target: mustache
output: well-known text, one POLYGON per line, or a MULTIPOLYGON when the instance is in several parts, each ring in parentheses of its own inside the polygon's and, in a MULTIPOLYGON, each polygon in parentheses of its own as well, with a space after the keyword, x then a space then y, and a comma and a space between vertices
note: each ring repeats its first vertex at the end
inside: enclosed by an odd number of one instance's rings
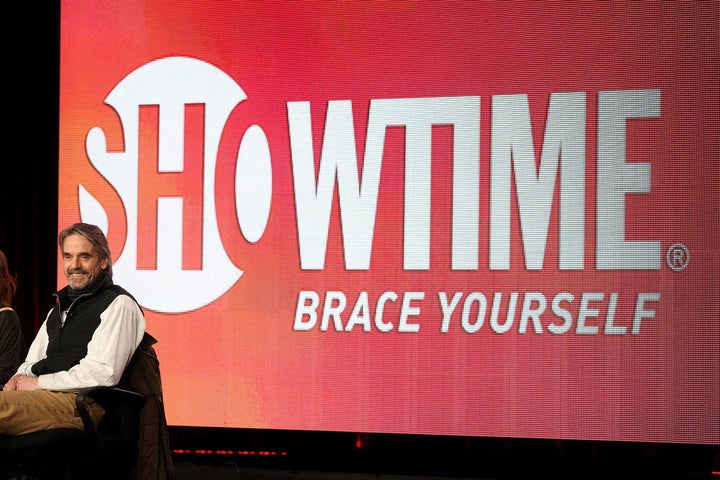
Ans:
POLYGON ((88 273, 84 270, 80 268, 77 268, 73 269, 69 269, 68 272, 70 274, 84 274, 88 273))

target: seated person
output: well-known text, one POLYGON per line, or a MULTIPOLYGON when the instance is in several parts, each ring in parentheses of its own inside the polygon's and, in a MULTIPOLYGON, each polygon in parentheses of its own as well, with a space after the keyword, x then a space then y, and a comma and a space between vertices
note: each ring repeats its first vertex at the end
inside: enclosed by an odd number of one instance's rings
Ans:
MULTIPOLYGON (((0 434, 18 435, 41 430, 62 427, 83 429, 83 424, 75 409, 76 392, 83 387, 117 385, 145 333, 145 320, 142 310, 130 294, 112 281, 112 262, 107 240, 101 229, 93 225, 78 222, 63 230, 58 237, 68 285, 57 293, 57 305, 51 309, 30 346, 25 361, 19 366, 15 375, 7 381, 0 393, 0 434)), ((98 404, 90 404, 94 424, 99 424, 104 413, 98 404)))
POLYGON ((19 317, 12 307, 12 303, 16 288, 16 278, 10 271, 5 254, 0 250, 0 388, 15 373, 24 355, 25 343, 21 328, 19 317))

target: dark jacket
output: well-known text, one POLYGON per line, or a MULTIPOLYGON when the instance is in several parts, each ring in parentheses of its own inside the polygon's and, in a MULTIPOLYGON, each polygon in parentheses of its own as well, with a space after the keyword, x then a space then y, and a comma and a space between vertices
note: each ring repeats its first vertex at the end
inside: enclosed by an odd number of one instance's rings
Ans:
POLYGON ((25 355, 26 346, 19 318, 17 314, 14 310, 9 308, 5 309, 0 309, 0 388, 10 378, 15 374, 25 355))
POLYGON ((174 480, 174 473, 168 435, 168 431, 164 408, 159 362, 153 345, 158 341, 146 332, 142 341, 125 371, 121 385, 128 389, 142 393, 146 396, 146 401, 140 413, 139 438, 139 445, 138 456, 133 475, 133 480, 174 480))

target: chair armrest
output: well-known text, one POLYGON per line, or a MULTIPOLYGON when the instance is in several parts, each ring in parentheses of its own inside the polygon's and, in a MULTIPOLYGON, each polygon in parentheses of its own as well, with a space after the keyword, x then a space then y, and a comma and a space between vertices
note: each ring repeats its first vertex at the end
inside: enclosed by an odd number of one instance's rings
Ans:
POLYGON ((86 403, 86 399, 92 399, 105 409, 107 415, 120 415, 125 412, 130 411, 139 411, 146 401, 145 395, 137 392, 118 387, 96 386, 81 389, 77 394, 76 401, 76 408, 83 422, 85 431, 99 444, 102 445, 98 429, 93 423, 86 403))
POLYGON ((84 399, 89 398, 94 400, 106 409, 118 404, 127 404, 132 407, 139 408, 145 403, 146 399, 144 394, 115 386, 110 387, 106 386, 96 386, 84 388, 78 391, 76 402, 76 406, 81 410, 88 411, 84 399))

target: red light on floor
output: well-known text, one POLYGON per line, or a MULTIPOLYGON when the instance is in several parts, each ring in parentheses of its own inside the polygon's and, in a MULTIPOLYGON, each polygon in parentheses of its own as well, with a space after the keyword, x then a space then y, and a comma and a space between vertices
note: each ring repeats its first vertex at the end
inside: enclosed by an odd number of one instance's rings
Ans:
POLYGON ((287 456, 287 451, 249 451, 245 450, 241 451, 226 450, 222 449, 218 450, 206 449, 175 449, 171 452, 176 455, 211 455, 244 456, 287 456))

